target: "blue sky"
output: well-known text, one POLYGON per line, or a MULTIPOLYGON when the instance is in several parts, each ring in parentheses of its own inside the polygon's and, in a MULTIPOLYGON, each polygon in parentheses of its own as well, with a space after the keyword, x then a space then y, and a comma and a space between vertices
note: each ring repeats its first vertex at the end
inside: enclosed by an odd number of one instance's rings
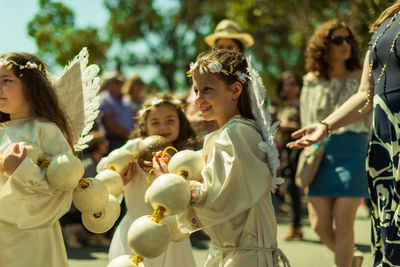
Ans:
MULTIPOLYGON (((1 11, 0 20, 0 55, 7 52, 14 51, 19 52, 36 53, 38 50, 34 39, 29 36, 27 25, 32 20, 39 9, 39 0, 0 0, 1 11)), ((74 11, 75 19, 75 25, 79 28, 90 26, 105 30, 110 15, 104 6, 103 0, 59 0, 64 4, 74 11)), ((157 70, 150 67, 138 69, 133 68, 126 70, 126 75, 134 71, 139 73, 145 81, 151 81, 157 74, 157 70)), ((56 73, 61 71, 61 67, 49 66, 56 73)))
MULTIPOLYGON (((38 51, 35 41, 28 33, 27 25, 32 20, 39 9, 39 0, 16 0, 12 1, 6 0, 0 0, 1 7, 0 26, 0 54, 12 51, 20 52, 35 53, 38 51)), ((109 15, 103 4, 103 0, 59 0, 74 11, 75 19, 75 23, 78 28, 89 26, 94 26, 104 30, 109 19, 109 15)), ((56 72, 60 71, 60 67, 49 66, 51 69, 56 72)))
MULTIPOLYGON (((25 52, 34 54, 38 51, 35 41, 28 33, 28 23, 32 20, 39 9, 39 0, 0 0, 1 11, 0 20, 0 55, 10 51, 21 52, 25 52)), ((93 26, 104 32, 109 19, 109 13, 104 6, 104 0, 52 0, 55 2, 60 2, 73 10, 75 17, 75 24, 77 28, 83 28, 89 26, 93 26)), ((137 72, 146 83, 156 79, 161 88, 166 88, 166 81, 160 78, 157 66, 131 66, 123 70, 126 75, 130 75, 133 72, 137 72)), ((160 12, 174 12, 179 6, 179 1, 175 0, 154 0, 153 4, 158 7, 160 12)), ((129 50, 142 51, 146 54, 144 45, 139 42, 126 48, 129 50)), ((114 44, 108 52, 110 54, 121 53, 120 46, 114 44)), ((46 62, 54 73, 58 73, 62 71, 62 66, 52 66, 50 62, 46 62)), ((113 68, 115 63, 111 62, 105 68, 113 68)))
MULTIPOLYGON (((0 20, 0 55, 10 51, 34 53, 38 50, 34 39, 29 36, 27 25, 32 20, 39 9, 39 0, 0 0, 1 11, 0 20)), ((75 24, 77 28, 81 28, 89 26, 93 26, 101 30, 105 30, 109 19, 109 13, 104 6, 103 0, 58 0, 74 11, 75 19, 75 24)), ((130 67, 124 71, 127 76, 136 71, 146 83, 156 78, 158 74, 158 68, 150 66, 130 67)), ((62 70, 61 66, 49 66, 52 71, 58 74, 62 70)), ((175 0, 168 0, 172 9, 174 6, 175 0)), ((116 53, 115 49, 118 49, 118 45, 109 51, 111 53, 116 53)), ((162 87, 165 83, 165 81, 160 81, 162 87)), ((49 61, 45 63, 51 64, 49 61)), ((154 1, 157 3, 161 1, 154 1)), ((135 48, 138 49, 137 45, 135 48)))
MULTIPOLYGON (((38 0, 16 0, 12 1, 8 0, 0 0, 1 5, 0 28, 0 34, 1 38, 0 47, 0 54, 7 52, 13 51, 33 53, 37 52, 37 47, 33 38, 29 36, 27 26, 30 20, 32 20, 39 8, 38 0)), ((92 25, 97 27, 104 28, 107 22, 109 17, 108 13, 103 4, 103 0, 62 0, 58 1, 63 3, 73 10, 75 15, 75 22, 78 27, 82 27, 92 25)))

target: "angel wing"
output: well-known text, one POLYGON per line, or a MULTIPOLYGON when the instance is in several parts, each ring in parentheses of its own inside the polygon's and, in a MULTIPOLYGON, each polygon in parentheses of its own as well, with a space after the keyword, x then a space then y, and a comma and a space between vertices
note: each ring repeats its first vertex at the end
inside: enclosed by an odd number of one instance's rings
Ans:
POLYGON ((247 57, 248 66, 248 70, 250 77, 251 82, 249 88, 252 106, 252 111, 256 121, 257 125, 260 129, 264 140, 265 141, 259 144, 259 148, 267 154, 267 161, 271 172, 273 176, 273 179, 271 187, 273 192, 275 191, 278 185, 283 183, 283 179, 277 176, 277 172, 280 166, 279 155, 275 141, 275 135, 277 131, 279 125, 279 121, 271 125, 271 117, 267 109, 265 101, 267 91, 263 84, 262 78, 259 74, 253 67, 251 63, 251 57, 247 57))
POLYGON ((90 141, 93 137, 91 135, 87 135, 93 125, 94 121, 97 117, 99 112, 99 104, 100 100, 98 94, 100 86, 100 79, 96 76, 100 70, 98 66, 93 64, 88 66, 88 59, 89 55, 86 46, 80 52, 65 68, 62 74, 54 79, 53 82, 60 105, 70 122, 72 130, 72 139, 75 151, 79 151, 87 147, 86 143, 90 141))

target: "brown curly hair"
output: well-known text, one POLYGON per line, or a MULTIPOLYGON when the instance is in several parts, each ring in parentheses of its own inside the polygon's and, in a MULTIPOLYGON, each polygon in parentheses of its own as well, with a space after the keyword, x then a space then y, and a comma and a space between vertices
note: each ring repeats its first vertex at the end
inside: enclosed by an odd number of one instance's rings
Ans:
POLYGON ((345 22, 333 20, 324 23, 319 27, 317 29, 311 37, 305 52, 306 60, 306 70, 309 72, 317 72, 317 75, 324 78, 328 80, 330 79, 329 74, 330 67, 329 60, 329 54, 328 49, 331 42, 331 38, 334 31, 342 28, 347 29, 351 37, 353 37, 353 41, 351 45, 351 54, 349 59, 345 62, 347 70, 355 70, 361 68, 360 59, 360 52, 359 45, 355 37, 353 32, 350 28, 345 22))
POLYGON ((238 101, 238 108, 240 113, 244 118, 251 119, 255 119, 253 114, 251 108, 252 107, 250 98, 249 87, 250 80, 246 77, 245 82, 241 82, 238 78, 238 76, 234 75, 237 71, 249 75, 248 70, 247 71, 248 65, 246 59, 243 53, 225 49, 213 49, 199 54, 196 60, 200 66, 206 66, 213 61, 217 61, 222 64, 222 68, 230 73, 228 75, 223 72, 215 73, 223 81, 228 85, 230 85, 238 81, 242 83, 243 89, 238 101))
POLYGON ((141 110, 137 113, 140 114, 136 117, 137 121, 134 129, 131 133, 130 139, 131 138, 147 137, 147 120, 149 113, 157 107, 164 105, 168 105, 176 109, 178 115, 179 123, 179 134, 177 139, 173 143, 174 147, 179 150, 188 149, 198 150, 202 147, 202 143, 199 137, 196 132, 192 127, 185 114, 183 110, 183 104, 177 104, 177 99, 170 94, 166 93, 161 93, 146 98, 141 110), (153 104, 155 102, 158 104, 153 104))
MULTIPOLYGON (((33 55, 25 53, 18 53, 13 52, 2 55, 1 57, 7 60, 11 60, 24 67, 28 61, 34 63, 38 66, 42 66, 43 70, 35 69, 28 69, 26 68, 22 69, 18 66, 11 64, 11 69, 16 77, 17 77, 22 81, 23 87, 23 93, 31 109, 36 117, 42 118, 57 125, 57 126, 64 135, 72 150, 74 152, 72 141, 72 132, 70 124, 59 103, 53 86, 47 77, 44 64, 40 59, 33 55)), ((4 122, 10 120, 9 114, 0 112, 0 122, 4 122)))

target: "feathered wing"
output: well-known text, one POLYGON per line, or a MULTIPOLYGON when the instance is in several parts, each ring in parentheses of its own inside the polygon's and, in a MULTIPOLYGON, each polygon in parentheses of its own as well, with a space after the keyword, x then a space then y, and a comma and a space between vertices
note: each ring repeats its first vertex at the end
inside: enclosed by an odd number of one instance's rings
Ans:
POLYGON ((80 52, 65 68, 63 72, 60 76, 55 78, 53 82, 60 105, 70 122, 72 130, 72 139, 75 151, 79 151, 87 147, 87 142, 94 138, 90 135, 87 135, 93 125, 94 121, 97 117, 99 112, 99 98, 98 93, 100 86, 100 81, 99 77, 96 77, 99 71, 99 67, 96 65, 88 65, 88 58, 89 56, 87 48, 83 48, 80 52))
POLYGON ((271 123, 271 117, 267 109, 266 103, 265 103, 267 91, 263 84, 262 78, 259 74, 253 67, 251 63, 251 57, 247 57, 248 66, 248 70, 250 77, 250 86, 249 88, 252 106, 252 111, 255 117, 256 123, 261 130, 264 141, 259 144, 259 148, 267 154, 267 161, 271 172, 273 176, 273 179, 271 187, 273 192, 276 190, 278 185, 283 183, 283 179, 277 176, 277 172, 280 166, 279 155, 276 144, 274 139, 280 122, 271 123))

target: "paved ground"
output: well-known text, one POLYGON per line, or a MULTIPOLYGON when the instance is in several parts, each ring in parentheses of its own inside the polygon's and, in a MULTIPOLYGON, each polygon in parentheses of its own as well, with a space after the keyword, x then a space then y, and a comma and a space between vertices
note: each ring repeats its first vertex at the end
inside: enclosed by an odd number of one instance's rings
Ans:
MULTIPOLYGON (((305 224, 304 231, 304 239, 300 241, 284 241, 279 238, 288 230, 288 215, 282 212, 278 214, 278 238, 279 246, 285 253, 289 259, 292 267, 318 267, 333 266, 333 254, 323 245, 319 241, 318 237, 309 226, 305 215, 302 222, 305 224)), ((69 261, 71 267, 106 267, 107 263, 107 250, 99 248, 85 248, 77 250, 68 250, 69 261)), ((355 226, 355 232, 356 246, 365 254, 363 266, 372 266, 372 256, 370 250, 370 221, 368 217, 368 213, 366 207, 361 207, 358 211, 355 226)), ((209 241, 196 237, 192 238, 193 250, 197 265, 201 266, 207 254, 207 250, 209 241)))

